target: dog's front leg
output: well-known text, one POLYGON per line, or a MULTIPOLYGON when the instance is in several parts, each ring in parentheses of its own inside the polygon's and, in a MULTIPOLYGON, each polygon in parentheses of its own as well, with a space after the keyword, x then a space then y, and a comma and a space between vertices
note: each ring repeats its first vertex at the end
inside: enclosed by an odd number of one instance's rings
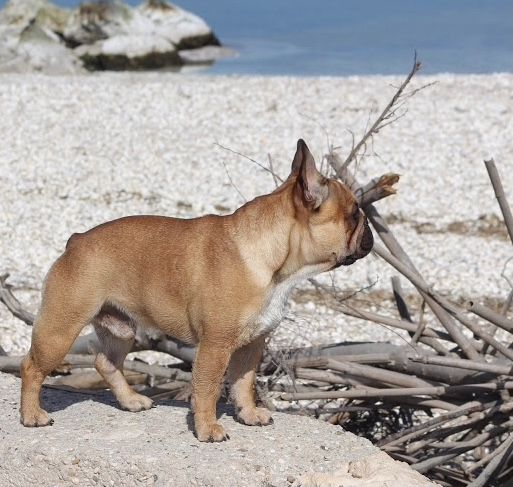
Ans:
POLYGON ((261 360, 265 344, 265 336, 259 336, 255 340, 235 351, 231 359, 228 370, 228 379, 231 385, 231 396, 237 409, 237 417, 239 421, 247 425, 253 425, 258 426, 267 425, 272 423, 271 413, 267 409, 256 407, 255 394, 256 368, 257 369, 261 360))
POLYGON ((194 413, 194 417, 195 429, 197 437, 200 441, 223 441, 229 437, 225 432, 222 426, 217 422, 216 411, 216 406, 220 393, 222 380, 231 356, 231 350, 221 346, 207 342, 201 342, 197 351, 193 368, 193 374, 192 381, 193 387, 192 406, 194 413))

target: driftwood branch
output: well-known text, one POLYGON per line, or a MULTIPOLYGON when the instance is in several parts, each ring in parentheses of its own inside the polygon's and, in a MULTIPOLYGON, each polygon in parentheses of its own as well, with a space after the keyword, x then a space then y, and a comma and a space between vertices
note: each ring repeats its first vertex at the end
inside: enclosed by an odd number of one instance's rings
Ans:
POLYGON ((329 399, 350 398, 389 397, 418 395, 441 396, 454 393, 482 393, 513 389, 513 380, 501 383, 486 383, 470 384, 449 386, 415 387, 380 389, 366 388, 362 387, 357 390, 356 389, 341 391, 317 391, 309 393, 304 393, 282 394, 281 398, 286 401, 297 400, 329 399))
POLYGON ((512 243, 513 243, 513 216, 505 195, 501 180, 497 169, 494 160, 492 159, 484 162, 498 202, 503 216, 505 225, 512 243))
MULTIPOLYGON (((150 365, 140 361, 134 360, 125 360, 122 367, 126 370, 138 372, 153 376, 157 376, 169 379, 173 379, 185 381, 189 381, 191 377, 191 373, 175 368, 171 368, 158 365, 150 365)), ((94 367, 95 357, 91 355, 85 355, 67 354, 60 367, 83 368, 90 368, 94 367)), ((11 356, 7 357, 0 357, 0 370, 6 372, 15 373, 19 373, 21 362, 24 356, 11 356)))
POLYGON ((356 188, 354 193, 359 205, 362 207, 366 206, 396 193, 397 192, 394 185, 398 183, 400 177, 398 174, 388 173, 373 179, 371 181, 362 187, 356 188))

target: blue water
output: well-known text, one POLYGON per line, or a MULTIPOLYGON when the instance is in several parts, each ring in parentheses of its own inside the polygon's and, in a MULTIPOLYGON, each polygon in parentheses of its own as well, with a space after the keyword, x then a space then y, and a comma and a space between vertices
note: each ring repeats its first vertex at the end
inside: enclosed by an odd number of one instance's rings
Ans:
MULTIPOLYGON (((225 45, 235 48, 240 53, 237 58, 217 62, 208 72, 228 74, 238 73, 310 75, 394 74, 401 74, 410 69, 415 48, 424 65, 424 73, 452 72, 469 73, 513 72, 513 2, 506 0, 184 0, 176 0, 179 5, 205 18, 225 45)), ((80 3, 73 0, 56 0, 58 4, 70 7, 80 3)), ((129 4, 137 4, 138 0, 129 0, 129 4)))

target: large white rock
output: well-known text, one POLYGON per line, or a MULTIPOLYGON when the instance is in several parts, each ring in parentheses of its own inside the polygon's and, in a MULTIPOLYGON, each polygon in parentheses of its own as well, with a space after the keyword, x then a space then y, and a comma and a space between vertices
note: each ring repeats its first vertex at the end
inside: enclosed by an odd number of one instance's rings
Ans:
POLYGON ((176 52, 181 49, 188 49, 220 44, 217 39, 203 19, 163 0, 147 0, 137 8, 132 9, 117 0, 104 3, 84 4, 70 16, 63 35, 69 44, 80 46, 76 51, 89 69, 153 69, 179 65, 187 63, 187 57, 181 58, 176 52))
POLYGON ((87 68, 91 70, 122 70, 155 69, 164 68, 169 66, 182 64, 175 47, 172 43, 162 37, 147 35, 130 36, 125 34, 111 37, 103 41, 98 41, 93 44, 84 44, 75 49, 76 55, 80 57, 87 68))
POLYGON ((146 486, 201 487, 223 487, 235 485, 241 487, 283 486, 298 487, 391 487, 433 487, 437 486, 407 465, 393 460, 366 440, 327 423, 303 416, 274 413, 274 425, 259 428, 245 426, 235 421, 233 408, 222 403, 217 406, 221 422, 232 437, 229 441, 216 444, 197 442, 189 426, 189 404, 179 401, 159 400, 155 408, 135 414, 121 410, 114 405, 111 393, 83 394, 50 389, 43 389, 43 403, 55 419, 54 426, 42 428, 24 428, 19 421, 19 401, 20 379, 0 373, 0 457, 2 461, 0 472, 0 485, 12 487, 67 485, 114 485, 118 487, 146 486))
POLYGON ((222 48, 204 52, 198 57, 195 53, 179 55, 178 50, 189 51, 207 46, 219 46, 219 42, 207 24, 199 17, 163 0, 147 0, 137 8, 132 8, 117 0, 107 0, 83 4, 73 11, 62 9, 51 4, 46 0, 10 0, 0 14, 0 71, 43 71, 53 73, 71 73, 84 71, 84 67, 90 70, 133 70, 166 68, 189 63, 206 63, 224 55, 222 48))

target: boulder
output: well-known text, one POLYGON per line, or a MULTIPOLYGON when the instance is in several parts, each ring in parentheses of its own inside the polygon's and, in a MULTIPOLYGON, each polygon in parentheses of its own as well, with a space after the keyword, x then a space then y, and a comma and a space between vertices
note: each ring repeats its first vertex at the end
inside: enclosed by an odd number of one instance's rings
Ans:
POLYGON ((231 436, 229 441, 218 443, 199 443, 192 432, 189 404, 167 399, 159 399, 155 408, 137 413, 123 411, 118 408, 110 392, 89 391, 85 393, 43 388, 43 404, 55 420, 54 426, 41 428, 24 428, 19 421, 19 401, 20 379, 0 372, 0 485, 14 487, 67 485, 112 485, 126 487, 151 485, 181 487, 222 487, 235 485, 241 487, 283 486, 298 487, 404 487, 436 487, 406 464, 395 461, 366 440, 325 422, 298 415, 274 414, 274 424, 266 427, 248 427, 235 421, 233 407, 220 403, 218 407, 219 419, 231 436))
POLYGON ((82 72, 86 70, 142 70, 175 67, 185 64, 207 64, 226 55, 213 32, 201 18, 163 0, 148 0, 134 9, 118 0, 102 0, 83 4, 73 11, 57 7, 45 0, 10 0, 0 14, 0 71, 13 71, 17 72, 42 71, 57 74, 82 72), (195 53, 197 49, 203 52, 195 53))
POLYGON ((64 40, 71 46, 79 46, 75 52, 81 58, 88 69, 97 70, 123 70, 156 69, 180 65, 187 63, 187 57, 183 58, 177 54, 179 50, 200 48, 211 45, 219 46, 219 42, 207 24, 197 16, 163 0, 147 0, 141 5, 133 9, 116 0, 81 5, 69 18, 64 33, 64 40))

